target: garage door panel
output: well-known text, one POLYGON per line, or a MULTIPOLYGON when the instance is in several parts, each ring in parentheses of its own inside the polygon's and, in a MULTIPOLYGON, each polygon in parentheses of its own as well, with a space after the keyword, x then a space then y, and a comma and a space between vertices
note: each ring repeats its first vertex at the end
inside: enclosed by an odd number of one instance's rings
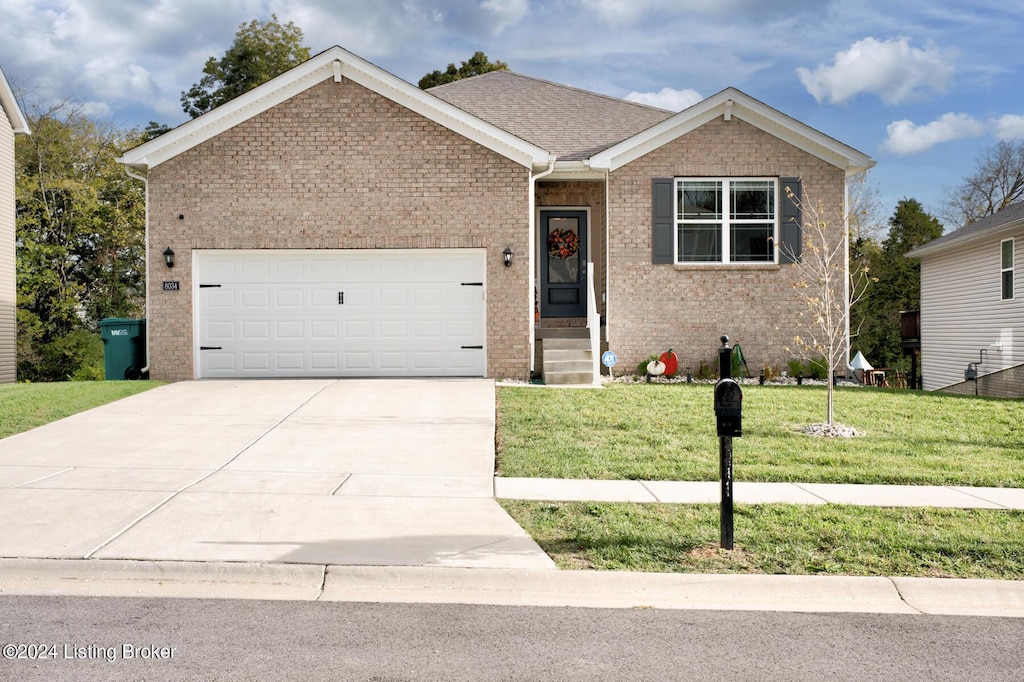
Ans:
POLYGON ((271 281, 271 270, 268 256, 256 256, 240 261, 237 274, 238 281, 255 282, 266 282, 271 281))
POLYGON ((301 340, 304 335, 304 323, 301 321, 294 321, 282 320, 275 323, 276 331, 276 338, 283 340, 301 340))
POLYGON ((275 300, 275 307, 280 310, 295 309, 302 309, 305 304, 304 289, 297 288, 278 289, 274 292, 275 300))
POLYGON ((208 286, 197 291, 197 346, 220 346, 221 350, 200 350, 197 373, 199 377, 270 376, 482 376, 485 372, 484 286, 463 286, 464 282, 483 284, 484 272, 483 250, 476 250, 196 252, 197 281, 208 286))
POLYGON ((243 321, 241 324, 241 338, 248 340, 266 340, 270 339, 270 322, 265 320, 260 321, 243 321))
POLYGON ((233 290, 220 288, 214 289, 210 287, 205 289, 200 289, 200 298, 207 308, 235 308, 235 293, 233 290))
POLYGON ((240 292, 239 300, 239 305, 243 308, 266 310, 270 308, 270 291, 267 289, 247 289, 240 292))

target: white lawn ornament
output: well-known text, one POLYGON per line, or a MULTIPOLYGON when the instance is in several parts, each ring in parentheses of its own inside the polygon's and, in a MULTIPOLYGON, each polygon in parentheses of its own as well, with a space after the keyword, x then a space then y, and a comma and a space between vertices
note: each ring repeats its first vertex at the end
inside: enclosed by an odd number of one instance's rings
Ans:
POLYGON ((652 376, 660 376, 664 374, 666 367, 665 363, 658 360, 652 360, 647 365, 647 373, 652 376))

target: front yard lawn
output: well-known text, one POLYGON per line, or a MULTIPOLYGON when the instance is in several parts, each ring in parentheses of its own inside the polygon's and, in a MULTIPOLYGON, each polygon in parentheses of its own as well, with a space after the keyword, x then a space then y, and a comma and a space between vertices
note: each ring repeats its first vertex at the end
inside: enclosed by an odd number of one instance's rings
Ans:
MULTIPOLYGON (((836 419, 864 434, 852 439, 811 437, 799 432, 803 426, 824 420, 825 386, 745 386, 744 391, 743 437, 734 441, 735 479, 743 481, 945 485, 1024 487, 1024 401, 977 398, 891 389, 838 388, 836 395, 836 419)), ((718 447, 713 410, 713 386, 706 384, 608 384, 604 390, 564 390, 517 387, 498 387, 498 472, 501 476, 654 480, 718 481, 718 447)))
POLYGON ((735 550, 729 551, 719 549, 719 505, 552 503, 503 500, 501 504, 553 559, 560 568, 695 573, 819 574, 980 578, 1024 580, 1024 511, 903 508, 891 509, 837 505, 737 505, 735 509, 735 550))
POLYGON ((144 381, 85 381, 81 382, 68 382, 0 385, 0 439, 97 406, 148 390, 161 384, 161 382, 144 381))

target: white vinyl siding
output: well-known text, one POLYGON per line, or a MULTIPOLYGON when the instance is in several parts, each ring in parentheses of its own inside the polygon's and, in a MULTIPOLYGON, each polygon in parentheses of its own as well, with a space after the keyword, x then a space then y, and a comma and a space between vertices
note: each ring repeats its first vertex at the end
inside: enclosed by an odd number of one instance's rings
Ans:
POLYGON ((15 211, 14 134, 13 129, 4 109, 0 106, 0 383, 9 383, 16 380, 16 293, 15 260, 15 211))
MULTIPOLYGON (((934 390, 962 382, 968 363, 978 362, 981 350, 986 350, 984 361, 978 368, 979 375, 984 375, 1019 364, 1024 363, 1024 298, 1018 297, 1014 300, 1002 300, 1001 261, 1004 234, 961 246, 954 250, 921 258, 921 324, 923 385, 926 390, 934 390)), ((1020 267, 1020 248, 1014 253, 1015 269, 1020 267)), ((1023 227, 1014 236, 1018 239, 1024 236, 1023 227)))

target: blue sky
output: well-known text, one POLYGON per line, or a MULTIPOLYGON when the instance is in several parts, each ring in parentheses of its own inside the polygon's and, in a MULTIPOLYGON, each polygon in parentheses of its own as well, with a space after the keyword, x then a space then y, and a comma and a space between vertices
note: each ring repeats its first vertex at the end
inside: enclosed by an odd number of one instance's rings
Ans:
POLYGON ((958 184, 984 149, 998 141, 1024 138, 1024 51, 1018 49, 1024 27, 1024 5, 992 0, 628 0, 157 0, 0 0, 0 65, 14 88, 26 90, 28 100, 42 104, 69 98, 85 103, 90 114, 122 126, 143 126, 152 119, 172 126, 188 120, 179 105, 180 93, 199 79, 206 58, 223 54, 241 23, 271 16, 298 24, 313 54, 337 44, 413 83, 427 72, 468 58, 477 49, 508 63, 514 71, 618 97, 626 97, 677 110, 731 85, 873 157, 879 164, 870 174, 886 218, 902 197, 915 197, 936 215, 942 208, 944 190, 958 184))

